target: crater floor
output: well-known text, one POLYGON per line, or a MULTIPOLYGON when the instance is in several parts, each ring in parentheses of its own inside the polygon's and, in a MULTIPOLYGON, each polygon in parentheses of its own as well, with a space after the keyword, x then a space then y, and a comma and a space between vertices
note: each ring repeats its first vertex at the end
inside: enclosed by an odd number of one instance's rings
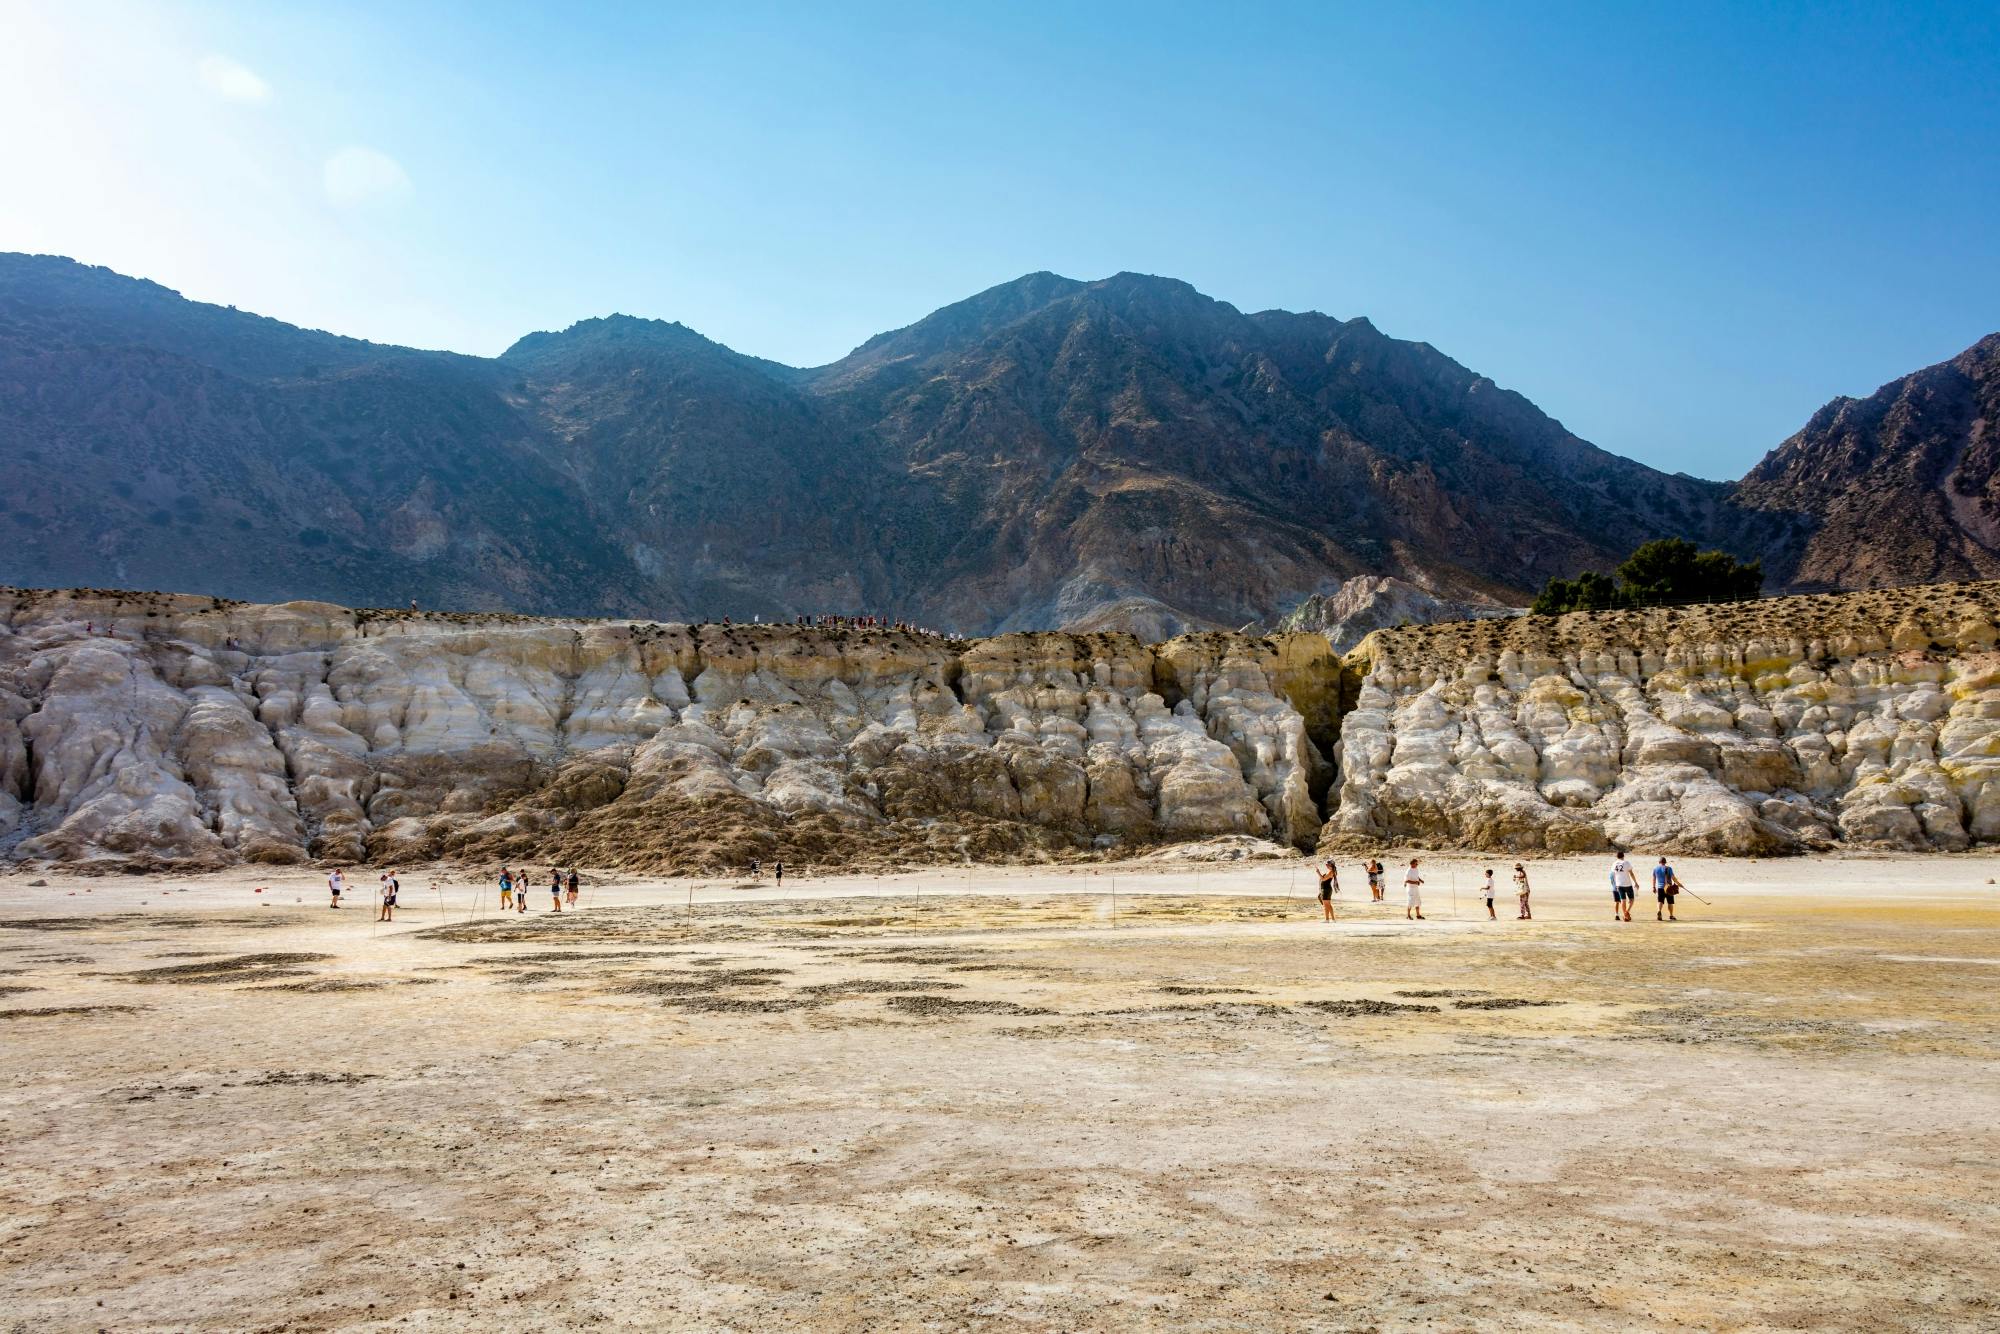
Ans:
POLYGON ((1681 862, 1683 923, 1613 923, 1600 859, 1535 862, 1535 921, 1487 920, 1470 890, 1482 861, 1428 859, 1427 923, 1405 922, 1399 896, 1371 906, 1349 865, 1335 925, 1321 923, 1303 866, 1120 865, 1067 872, 1001 868, 769 883, 592 876, 579 912, 498 915, 492 891, 407 870, 398 920, 378 926, 366 897, 335 914, 309 872, 249 870, 184 877, 0 877, 0 1101, 10 1138, 0 1162, 0 1314, 29 1328, 682 1327, 717 1329, 1118 1328, 1971 1328, 2000 1320, 1991 1239, 2000 1220, 1999 857, 1877 857, 1681 862))

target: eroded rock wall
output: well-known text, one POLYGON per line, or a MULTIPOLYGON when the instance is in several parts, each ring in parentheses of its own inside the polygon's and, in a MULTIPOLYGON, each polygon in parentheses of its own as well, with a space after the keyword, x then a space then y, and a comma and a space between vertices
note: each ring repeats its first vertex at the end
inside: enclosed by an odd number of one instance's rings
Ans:
POLYGON ((1331 846, 1378 846, 1383 842, 1557 852, 1622 847, 1760 855, 1844 846, 1952 850, 2000 839, 2000 659, 1995 650, 2000 583, 1984 582, 1769 600, 1724 606, 1470 623, 1376 632, 1354 655, 1367 675, 1339 733, 1339 798, 1322 835, 1331 846))
POLYGON ((966 643, 892 632, 366 612, 313 602, 266 606, 187 596, 0 591, 0 851, 13 860, 128 866, 481 857, 658 869, 737 866, 753 855, 837 863, 1065 855, 1147 841, 1241 832, 1310 846, 1322 820, 1316 799, 1332 774, 1312 736, 1331 744, 1338 663, 1321 638, 1202 634, 1151 647, 1128 635, 1019 634, 966 643))

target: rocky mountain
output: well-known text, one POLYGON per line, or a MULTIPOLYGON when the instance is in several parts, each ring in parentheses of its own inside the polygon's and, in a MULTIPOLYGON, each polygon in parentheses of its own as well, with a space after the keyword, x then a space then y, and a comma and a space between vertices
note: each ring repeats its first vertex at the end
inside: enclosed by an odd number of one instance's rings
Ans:
POLYGON ((1330 631, 1522 606, 1547 577, 1614 565, 1639 539, 1679 534, 1765 558, 1776 588, 2000 572, 1990 488, 1994 340, 1859 402, 1836 402, 1736 488, 1663 473, 1598 450, 1516 395, 1423 344, 1386 337, 1365 320, 1278 311, 1245 313, 1172 280, 1125 273, 1096 283, 1032 273, 877 337, 828 367, 796 369, 737 353, 676 324, 614 316, 528 336, 492 360, 381 346, 186 300, 159 286, 51 256, 0 255, 0 535, 0 577, 24 585, 152 586, 247 598, 677 618, 787 619, 800 612, 867 611, 968 632, 1054 627, 1136 631, 1162 639, 1189 629, 1270 625, 1297 609, 1330 631))
POLYGON ((802 371, 738 354, 677 325, 617 316, 525 338, 496 360, 413 351, 309 332, 53 257, 0 256, 0 459, 11 479, 0 575, 28 584, 157 585, 268 599, 313 595, 362 603, 743 618, 862 608, 970 630, 1066 624, 1175 630, 1267 620, 1359 573, 1394 574, 1446 599, 1516 602, 1544 576, 1620 555, 1599 541, 1592 516, 1616 493, 1665 533, 1705 525, 1721 491, 1597 451, 1518 397, 1424 346, 1385 337, 1365 321, 1281 312, 1245 314, 1175 281, 1127 274, 1095 283, 1031 274, 879 337, 833 365, 802 371))
POLYGON ((1772 583, 1791 588, 1855 588, 2000 575, 2000 335, 1995 333, 1950 360, 1896 379, 1865 399, 1839 398, 1819 410, 1801 431, 1774 450, 1737 486, 1725 519, 1738 546, 1762 555, 1772 583))

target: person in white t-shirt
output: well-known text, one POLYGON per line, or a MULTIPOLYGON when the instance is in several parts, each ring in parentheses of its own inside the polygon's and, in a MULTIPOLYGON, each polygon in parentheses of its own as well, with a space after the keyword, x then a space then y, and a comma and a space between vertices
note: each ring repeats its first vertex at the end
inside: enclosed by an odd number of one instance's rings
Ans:
POLYGON ((1630 921, 1632 904, 1636 896, 1637 881, 1635 872, 1624 850, 1618 848, 1611 874, 1614 898, 1614 920, 1630 921))
POLYGON ((1421 896, 1420 891, 1424 881, 1419 869, 1420 859, 1412 858, 1404 878, 1406 890, 1406 920, 1425 920, 1421 910, 1421 896))
POLYGON ((328 875, 328 884, 331 898, 330 907, 336 909, 340 908, 340 898, 345 886, 344 875, 339 869, 335 869, 328 875))

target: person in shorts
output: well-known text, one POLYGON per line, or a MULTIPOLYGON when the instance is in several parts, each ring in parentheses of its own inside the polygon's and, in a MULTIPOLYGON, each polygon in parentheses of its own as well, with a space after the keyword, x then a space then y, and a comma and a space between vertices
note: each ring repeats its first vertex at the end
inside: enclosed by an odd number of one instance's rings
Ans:
POLYGON ((1676 873, 1666 857, 1662 856, 1652 872, 1653 886, 1656 897, 1656 920, 1678 921, 1675 915, 1675 901, 1680 886, 1676 873))
POLYGON ((1636 897, 1636 875, 1625 851, 1619 848, 1611 872, 1611 879, 1614 902, 1614 920, 1630 921, 1632 905, 1636 897))
POLYGON ((1318 898, 1323 910, 1323 920, 1334 921, 1332 898, 1337 886, 1337 870, 1330 857, 1320 865, 1317 872, 1319 885, 1318 898))
POLYGON ((564 885, 560 870, 556 868, 551 868, 551 880, 550 889, 552 896, 552 908, 554 912, 559 913, 563 910, 563 900, 564 885))
POLYGON ((1495 892, 1494 872, 1491 868, 1487 868, 1484 873, 1483 894, 1485 906, 1488 912, 1489 920, 1497 920, 1494 904, 1495 892))
POLYGON ((1378 860, 1372 857, 1366 865, 1366 869, 1371 901, 1382 901, 1384 894, 1383 879, 1384 869, 1378 860))
POLYGON ((1425 920, 1421 910, 1421 890, 1424 880, 1420 873, 1420 859, 1413 858, 1410 862, 1404 878, 1406 890, 1406 920, 1425 920))
POLYGON ((344 875, 339 869, 335 869, 328 875, 328 885, 331 899, 330 907, 337 910, 340 906, 340 900, 345 884, 344 875))
POLYGON ((382 895, 378 921, 392 921, 399 890, 399 882, 393 871, 382 875, 382 895))
POLYGON ((577 907, 580 885, 580 879, 577 871, 573 866, 568 873, 566 884, 566 895, 567 905, 572 908, 577 907))
POLYGON ((514 882, 510 869, 503 867, 500 873, 498 883, 500 899, 500 907, 503 912, 512 908, 512 902, 514 882))

